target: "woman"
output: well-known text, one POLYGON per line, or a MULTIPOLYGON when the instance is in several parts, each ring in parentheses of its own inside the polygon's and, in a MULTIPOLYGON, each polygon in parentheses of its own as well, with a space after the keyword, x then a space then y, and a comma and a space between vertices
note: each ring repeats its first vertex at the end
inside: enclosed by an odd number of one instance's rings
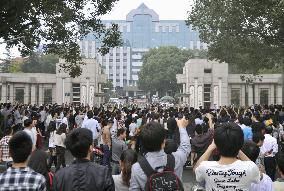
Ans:
POLYGON ((127 191, 129 190, 131 174, 131 169, 133 164, 137 162, 137 157, 138 159, 137 153, 131 149, 130 149, 123 151, 123 152, 120 158, 120 160, 121 174, 117 175, 113 175, 113 177, 115 185, 115 190, 118 191, 127 191))
POLYGON ((38 149, 34 151, 31 156, 28 163, 28 167, 29 167, 34 170, 34 171, 43 175, 46 179, 46 185, 47 191, 50 191, 52 187, 52 183, 53 175, 48 169, 47 160, 48 156, 47 153, 41 150, 38 149))
POLYGON ((56 149, 56 154, 57 160, 56 171, 58 171, 59 170, 61 165, 64 167, 66 167, 65 160, 65 153, 66 145, 65 147, 66 133, 67 125, 65 123, 61 123, 54 137, 54 141, 56 149))
POLYGON ((56 119, 54 113, 52 113, 52 118, 47 129, 47 134, 49 142, 48 142, 49 144, 48 145, 50 153, 50 156, 48 166, 48 168, 49 170, 54 162, 55 167, 57 163, 57 161, 55 149, 55 142, 56 126, 56 119))

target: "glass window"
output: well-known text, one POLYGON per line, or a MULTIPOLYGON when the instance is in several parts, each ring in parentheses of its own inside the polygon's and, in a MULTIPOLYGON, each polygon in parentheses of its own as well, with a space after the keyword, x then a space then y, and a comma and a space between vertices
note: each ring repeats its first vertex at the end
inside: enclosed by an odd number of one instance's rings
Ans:
POLYGON ((46 89, 44 89, 44 104, 52 103, 52 89, 50 88, 46 89))
POLYGON ((24 103, 24 88, 16 88, 15 91, 15 101, 19 103, 24 103))
POLYGON ((269 93, 268 89, 261 89, 260 92, 260 104, 264 105, 268 105, 269 101, 268 103, 269 93))
POLYGON ((2 85, 0 85, 0 102, 2 99, 2 85))
POLYGON ((212 73, 212 69, 204 69, 204 73, 212 73))
POLYGON ((232 89, 231 92, 231 104, 236 106, 240 106, 240 89, 232 89))

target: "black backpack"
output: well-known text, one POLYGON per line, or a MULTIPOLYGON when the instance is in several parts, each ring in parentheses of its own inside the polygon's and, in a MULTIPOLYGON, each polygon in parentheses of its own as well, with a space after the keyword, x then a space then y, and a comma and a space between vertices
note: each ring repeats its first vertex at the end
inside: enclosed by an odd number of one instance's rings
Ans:
POLYGON ((162 172, 158 172, 154 170, 153 169, 150 165, 145 157, 141 158, 139 161, 140 166, 146 175, 147 177, 147 181, 145 187, 145 191, 183 191, 184 189, 182 184, 179 178, 175 173, 174 171, 175 163, 175 159, 173 155, 169 154, 167 156, 167 162, 166 166, 162 172))

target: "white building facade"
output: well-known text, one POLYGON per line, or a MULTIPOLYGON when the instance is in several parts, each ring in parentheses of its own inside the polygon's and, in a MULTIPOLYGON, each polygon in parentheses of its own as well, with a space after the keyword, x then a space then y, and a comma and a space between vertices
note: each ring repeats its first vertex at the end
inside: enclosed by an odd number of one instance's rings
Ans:
POLYGON ((207 108, 217 108, 221 106, 235 104, 233 105, 240 106, 258 104, 282 104, 282 74, 263 74, 262 77, 256 78, 251 84, 241 80, 241 76, 246 74, 228 74, 228 64, 211 61, 204 59, 190 59, 185 65, 183 69, 183 74, 177 74, 177 82, 183 85, 182 94, 184 104, 185 103, 192 107, 197 108, 201 106, 207 108))
POLYGON ((15 102, 27 104, 38 104, 38 105, 50 103, 59 103, 57 104, 68 103, 80 104, 92 106, 101 104, 103 101, 102 84, 107 82, 107 76, 101 72, 102 70, 99 64, 93 59, 83 59, 84 65, 82 65, 82 75, 77 78, 71 78, 68 73, 66 73, 60 69, 60 63, 64 63, 64 60, 60 60, 56 68, 56 74, 34 73, 0 73, 0 99, 2 103, 9 102, 13 103, 15 102))

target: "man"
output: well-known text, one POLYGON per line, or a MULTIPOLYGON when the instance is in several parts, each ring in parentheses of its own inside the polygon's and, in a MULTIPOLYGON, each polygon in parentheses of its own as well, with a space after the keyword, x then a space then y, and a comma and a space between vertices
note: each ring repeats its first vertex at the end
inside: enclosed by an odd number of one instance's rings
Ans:
POLYGON ((70 191, 74 190, 87 191, 91 190, 110 191, 114 191, 115 189, 113 180, 109 170, 107 167, 101 166, 94 163, 90 162, 91 155, 93 151, 93 139, 92 130, 80 128, 73 130, 71 134, 67 137, 66 142, 67 149, 69 149, 72 155, 76 158, 74 162, 70 165, 57 171, 54 177, 53 182, 53 191, 70 191))
MULTIPOLYGON (((140 133, 141 142, 143 147, 147 153, 146 153, 145 157, 148 162, 152 168, 159 171, 163 171, 167 164, 167 155, 164 151, 165 143, 166 133, 162 125, 156 122, 150 122, 143 127, 140 133)), ((178 151, 171 153, 174 157, 175 161, 175 165, 174 170, 177 176, 181 179, 182 175, 183 167, 186 162, 188 155, 190 152, 190 142, 189 137, 186 131, 186 127, 189 122, 184 118, 177 121, 177 125, 179 129, 180 135, 180 145, 177 150, 178 151)), ((139 163, 135 163, 132 167, 132 171, 130 183, 130 191, 137 190, 144 190, 147 179, 146 175, 142 169, 139 163)))
POLYGON ((278 147, 277 140, 273 137, 271 135, 273 131, 273 129, 271 126, 267 126, 265 129, 265 138, 263 144, 260 148, 260 153, 264 156, 264 160, 265 170, 267 174, 272 180, 273 181, 275 180, 276 168, 276 163, 275 156, 278 152, 278 147))
POLYGON ((94 146, 97 146, 98 144, 98 140, 100 133, 99 133, 101 129, 101 128, 97 120, 93 119, 93 113, 92 111, 88 111, 87 114, 87 119, 83 121, 82 128, 84 128, 88 129, 92 131, 93 135, 94 146))
POLYGON ((214 134, 214 140, 203 155, 200 158, 194 167, 194 171, 196 175, 197 182, 201 183, 205 183, 206 190, 225 190, 229 191, 242 190, 249 190, 251 183, 258 183, 260 179, 260 174, 257 166, 240 150, 242 147, 244 140, 244 135, 242 129, 236 124, 231 122, 229 123, 223 123, 215 129, 214 134), (220 161, 208 161, 212 153, 216 149, 216 147, 220 154, 220 161))
POLYGON ((284 153, 282 152, 278 155, 277 164, 278 168, 278 172, 280 176, 274 183, 274 185, 275 191, 283 191, 284 185, 284 153))
POLYGON ((126 143, 125 144, 125 139, 127 135, 126 134, 126 130, 122 128, 117 130, 117 137, 112 139, 112 174, 115 175, 119 174, 120 170, 119 169, 119 163, 121 155, 123 151, 128 149, 128 147, 126 143))
MULTIPOLYGON (((264 173, 263 174, 261 167, 260 170, 260 181, 258 184, 252 183, 250 189, 250 191, 273 191, 273 184, 271 178, 264 173)), ((245 141, 243 146, 241 150, 242 150, 245 155, 253 162, 256 163, 256 161, 259 155, 260 151, 260 149, 257 144, 251 141, 245 141)))
POLYGON ((33 151, 36 147, 36 143, 37 137, 36 131, 33 130, 33 125, 34 125, 32 120, 30 119, 26 119, 24 122, 24 128, 23 132, 24 130, 30 137, 32 141, 33 147, 33 151))
POLYGON ((9 144, 8 144, 10 139, 11 139, 13 133, 13 129, 11 128, 6 128, 5 136, 0 140, 0 163, 2 163, 7 167, 9 166, 12 160, 11 156, 10 155, 9 148, 9 144))
POLYGON ((33 145, 29 135, 23 131, 19 131, 10 139, 9 144, 9 148, 11 156, 13 160, 13 164, 11 168, 10 168, 5 172, 0 175, 0 191, 27 191, 25 190, 34 191, 46 191, 46 182, 45 178, 41 174, 37 173, 28 167, 27 168, 27 163, 29 155, 31 154, 33 145))

